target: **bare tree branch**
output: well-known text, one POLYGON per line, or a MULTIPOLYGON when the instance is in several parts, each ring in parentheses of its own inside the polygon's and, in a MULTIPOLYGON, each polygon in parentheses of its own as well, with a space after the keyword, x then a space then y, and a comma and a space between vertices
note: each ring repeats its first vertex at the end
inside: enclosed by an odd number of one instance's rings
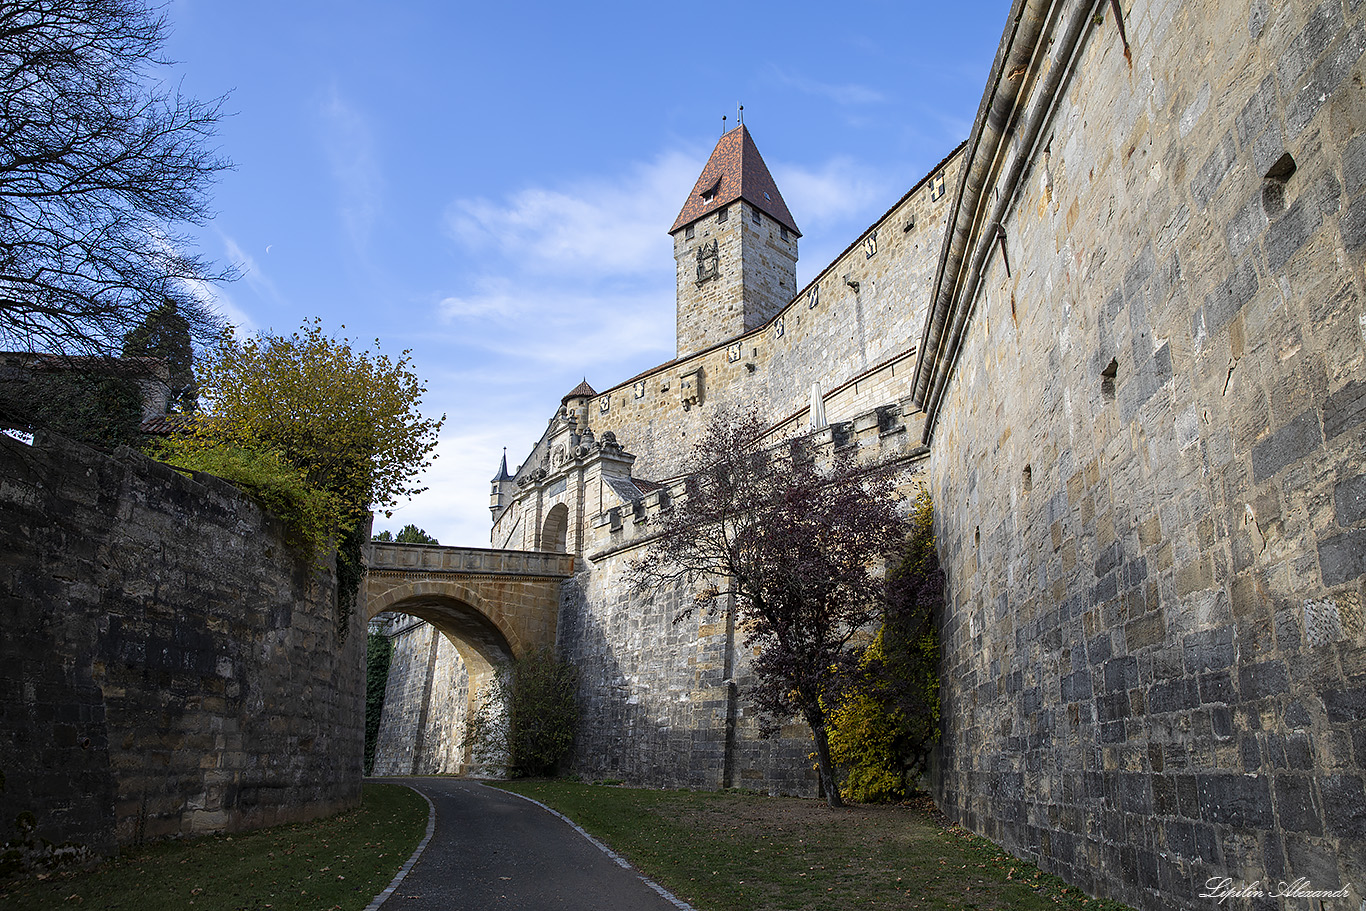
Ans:
POLYGON ((222 98, 203 103, 153 85, 150 74, 168 62, 161 54, 166 32, 165 17, 133 0, 0 0, 0 348, 80 354, 116 354, 126 333, 159 308, 172 302, 199 338, 207 337, 221 322, 197 293, 203 284, 232 277, 192 251, 177 226, 203 224, 210 216, 207 192, 216 174, 230 165, 210 145, 222 108, 222 98))

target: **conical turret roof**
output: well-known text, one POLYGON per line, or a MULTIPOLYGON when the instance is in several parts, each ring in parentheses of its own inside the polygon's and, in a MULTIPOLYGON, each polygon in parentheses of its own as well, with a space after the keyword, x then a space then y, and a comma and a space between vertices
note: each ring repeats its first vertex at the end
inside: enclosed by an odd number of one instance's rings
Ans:
POLYGON ((593 388, 588 384, 585 378, 582 382, 562 398, 562 404, 573 398, 591 398, 597 394, 593 388))
POLYGON ((750 203, 799 236, 801 234, 747 128, 742 124, 722 136, 669 233, 673 233, 714 211, 740 199, 750 203))
POLYGON ((493 483, 496 483, 507 480, 511 480, 513 476, 509 473, 506 458, 506 448, 504 448, 500 468, 497 474, 492 480, 493 483))

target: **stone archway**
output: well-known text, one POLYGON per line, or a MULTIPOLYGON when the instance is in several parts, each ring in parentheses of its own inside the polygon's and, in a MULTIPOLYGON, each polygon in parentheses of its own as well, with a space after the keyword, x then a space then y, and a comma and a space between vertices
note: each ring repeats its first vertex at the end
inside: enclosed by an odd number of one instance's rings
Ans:
POLYGON ((402 668, 391 667, 391 685, 398 681, 397 692, 387 689, 385 717, 381 725, 381 745, 388 743, 384 764, 377 749, 376 773, 465 772, 471 768, 470 745, 464 742, 464 725, 496 677, 515 658, 555 643, 560 583, 572 574, 575 559, 567 554, 375 543, 366 548, 367 574, 363 590, 366 619, 391 612, 427 622, 399 624, 394 642, 402 634, 402 668))
POLYGON ((540 550, 544 552, 557 553, 565 553, 568 549, 568 526, 569 510, 566 504, 560 503, 550 509, 542 526, 540 541, 540 550))

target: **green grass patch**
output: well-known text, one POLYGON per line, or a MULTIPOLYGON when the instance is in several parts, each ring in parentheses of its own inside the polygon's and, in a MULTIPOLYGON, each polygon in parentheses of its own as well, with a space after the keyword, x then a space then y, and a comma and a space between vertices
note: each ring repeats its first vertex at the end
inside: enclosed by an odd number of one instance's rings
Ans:
POLYGON ((630 860, 640 870, 701 911, 759 911, 873 909, 1085 909, 1089 911, 1122 911, 1126 906, 1093 898, 1003 851, 990 842, 951 825, 927 807, 858 805, 831 811, 823 802, 728 792, 656 791, 554 781, 516 781, 492 783, 552 806, 630 860))
POLYGON ((391 880, 425 834, 429 806, 420 795, 403 786, 366 783, 361 807, 326 819, 250 832, 158 843, 130 849, 92 871, 54 873, 45 877, 0 884, 0 906, 9 911, 48 909, 135 909, 139 911, 236 911, 243 909, 351 911, 364 908, 391 880))

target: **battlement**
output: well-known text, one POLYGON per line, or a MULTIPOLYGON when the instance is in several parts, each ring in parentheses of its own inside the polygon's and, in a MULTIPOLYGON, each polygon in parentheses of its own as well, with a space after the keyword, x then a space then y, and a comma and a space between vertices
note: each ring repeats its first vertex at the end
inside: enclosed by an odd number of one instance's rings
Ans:
MULTIPOLYGON (((847 420, 801 434, 795 434, 792 420, 787 420, 771 428, 767 437, 767 446, 792 446, 795 457, 827 461, 837 452, 854 452, 861 463, 869 465, 916 461, 924 458, 929 450, 919 443, 925 415, 907 398, 879 406, 847 420)), ((589 562, 597 562, 626 550, 647 544, 655 535, 654 519, 687 499, 687 476, 679 476, 636 498, 603 509, 589 519, 588 547, 584 549, 589 562)))

